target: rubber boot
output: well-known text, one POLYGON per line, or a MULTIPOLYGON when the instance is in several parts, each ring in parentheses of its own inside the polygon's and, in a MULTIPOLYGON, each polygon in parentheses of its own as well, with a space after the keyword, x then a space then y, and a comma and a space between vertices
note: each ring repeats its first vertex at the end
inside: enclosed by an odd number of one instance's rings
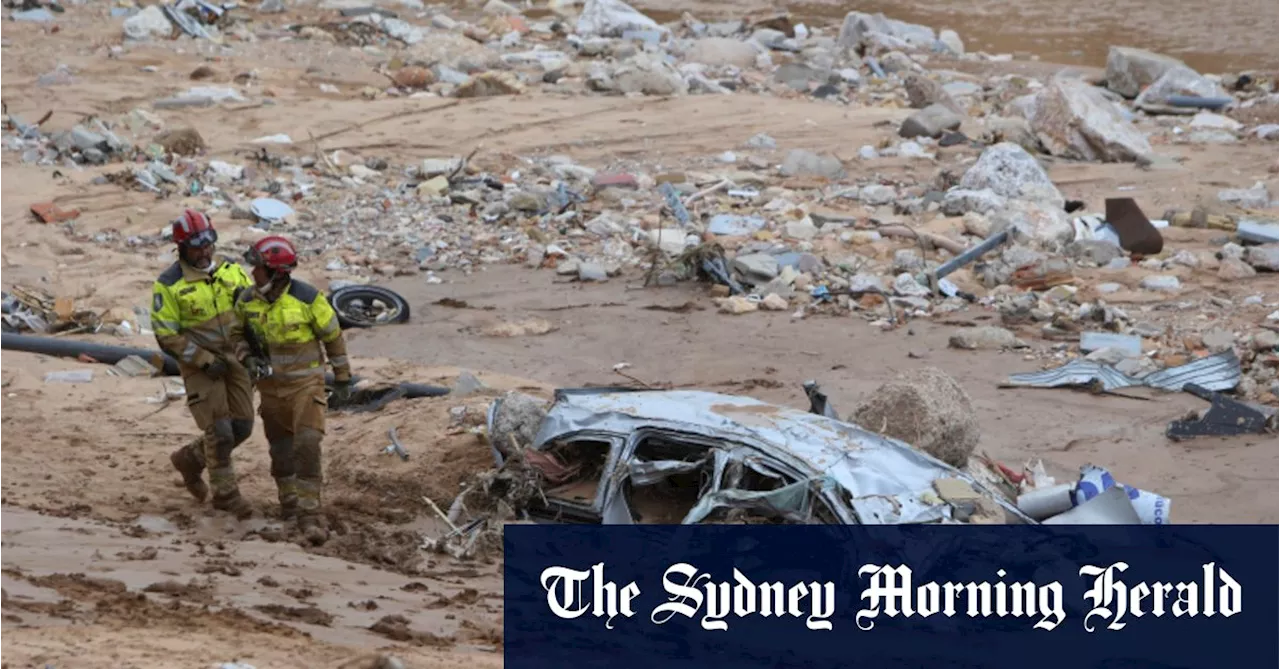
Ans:
POLYGON ((287 520, 296 517, 298 510, 298 499, 296 487, 296 478, 293 476, 275 478, 277 487, 279 503, 280 503, 280 517, 287 520))
POLYGON ((320 492, 321 484, 317 481, 299 477, 296 482, 298 505, 297 527, 306 540, 313 545, 320 545, 326 542, 328 538, 328 531, 320 511, 320 492))
POLYGON ((297 517, 297 526, 299 531, 308 543, 314 546, 318 546, 323 544, 329 539, 329 534, 323 518, 318 512, 301 512, 297 517))
POLYGON ((189 493, 199 502, 204 502, 208 497, 209 489, 203 479, 204 465, 197 454, 197 450, 202 448, 201 443, 203 436, 171 453, 170 458, 172 466, 181 474, 185 486, 189 493))
POLYGON ((210 468, 210 480, 214 492, 212 501, 212 505, 215 509, 232 513, 237 519, 242 520, 250 518, 253 513, 253 509, 249 502, 241 496, 237 486, 234 471, 231 467, 210 468))

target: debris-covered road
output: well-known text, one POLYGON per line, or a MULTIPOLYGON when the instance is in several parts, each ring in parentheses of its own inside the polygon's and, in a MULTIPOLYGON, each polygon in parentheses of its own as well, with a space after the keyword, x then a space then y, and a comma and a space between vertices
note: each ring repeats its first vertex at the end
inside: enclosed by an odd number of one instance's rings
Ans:
MULTIPOLYGON (((506 483, 484 438, 487 407, 509 390, 551 400, 553 388, 611 385, 719 393, 805 411, 804 381, 816 380, 837 415, 925 450, 942 462, 886 493, 921 504, 915 519, 1000 523, 1027 511, 1038 521, 1082 510, 1111 476, 1141 492, 1119 522, 1276 522, 1277 358, 1277 63, 1271 50, 1250 51, 1274 34, 1274 7, 1235 12, 1231 1, 1203 11, 1233 14, 1218 32, 1112 3, 1085 3, 1067 17, 1054 2, 1019 3, 1036 27, 1003 38, 984 1, 944 9, 922 0, 888 16, 809 8, 789 14, 752 3, 589 0, 426 4, 416 1, 60 3, 6 2, 2 134, 5 332, 130 348, 154 348, 146 311, 150 282, 173 259, 165 224, 186 206, 209 213, 228 256, 268 233, 290 236, 304 256, 298 274, 328 292, 373 283, 403 295, 373 328, 347 327, 355 373, 373 384, 438 384, 451 396, 388 400, 365 413, 334 413, 325 445, 333 540, 320 550, 294 546, 269 513, 236 524, 190 502, 164 455, 196 432, 180 396, 139 357, 112 365, 12 350, 3 352, 5 664, 58 667, 76 657, 108 657, 121 666, 477 667, 501 665, 501 589, 492 533, 472 533, 471 512, 512 511, 453 504, 467 485, 506 483), (1006 496, 994 507, 952 484, 951 465, 1006 496), (1070 373, 1086 389, 1026 388, 1070 373), (1244 434, 1196 436, 1223 427, 1222 414, 1244 434)), ((273 493, 261 428, 235 453, 246 496, 269 512, 273 493)), ((664 452, 657 465, 699 478, 719 458, 760 494, 779 487, 734 457, 664 452)), ((570 499, 582 468, 554 451, 531 457, 539 474, 516 498, 562 487, 570 499)), ((696 501, 648 497, 629 510, 632 521, 687 519, 696 501)), ((742 498, 730 485, 701 499, 742 498)), ((853 501, 837 517, 875 513, 853 501)))

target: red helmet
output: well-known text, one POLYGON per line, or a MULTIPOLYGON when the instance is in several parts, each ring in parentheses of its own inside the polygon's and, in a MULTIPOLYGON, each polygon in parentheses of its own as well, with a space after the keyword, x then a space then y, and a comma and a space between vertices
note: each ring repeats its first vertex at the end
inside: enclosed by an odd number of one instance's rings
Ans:
POLYGON ((295 248, 288 240, 281 236, 268 236, 255 243, 245 254, 245 259, 253 266, 261 266, 273 271, 287 273, 292 271, 297 265, 297 254, 295 248))
POLYGON ((182 216, 173 222, 172 227, 173 240, 180 246, 188 246, 199 248, 215 243, 217 239, 217 234, 207 216, 196 210, 188 209, 183 212, 182 216))

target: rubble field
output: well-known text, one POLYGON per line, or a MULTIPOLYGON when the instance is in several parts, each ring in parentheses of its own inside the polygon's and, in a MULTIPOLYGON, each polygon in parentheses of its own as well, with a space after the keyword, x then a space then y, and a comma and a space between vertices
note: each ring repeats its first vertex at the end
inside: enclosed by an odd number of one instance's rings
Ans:
POLYGON ((786 449, 752 461, 734 448, 652 440, 635 453, 630 476, 649 476, 626 510, 636 522, 779 522, 774 505, 789 501, 782 523, 859 517, 865 522, 1003 522, 1062 514, 1063 484, 1110 475, 1135 489, 1133 522, 1272 523, 1277 522, 1277 319, 1278 65, 1266 43, 1276 10, 1221 3, 1231 34, 1089 2, 1068 26, 1043 1, 1020 3, 1037 28, 1002 37, 988 2, 873 4, 850 14, 830 4, 577 0, 478 0, 430 5, 417 0, 263 0, 259 2, 8 0, 4 9, 0 209, 5 333, 153 350, 147 307, 153 278, 174 260, 167 224, 185 206, 208 212, 229 258, 265 234, 287 234, 304 254, 298 276, 328 291, 369 284, 397 291, 412 309, 408 322, 347 329, 355 370, 367 390, 408 382, 448 387, 448 396, 392 400, 371 411, 332 411, 324 446, 329 543, 305 549, 272 515, 275 497, 261 425, 234 455, 244 493, 264 512, 238 523, 192 502, 167 454, 197 433, 178 388, 137 356, 113 365, 6 349, 2 359, 5 666, 75 666, 85 658, 127 667, 481 667, 502 665, 501 526, 549 497, 571 510, 602 488, 603 452, 533 444, 536 421, 495 442, 486 422, 490 404, 515 392, 547 402, 557 389, 613 386, 732 395, 675 395, 707 404, 692 426, 730 412, 742 431, 776 413, 740 396, 795 410, 786 419, 821 434, 802 384, 815 379, 835 415, 873 434, 885 467, 916 463, 901 497, 923 503, 892 511, 834 497, 824 513, 799 503, 786 449), (699 489, 715 462, 727 462, 737 478, 699 489), (1209 406, 1247 416, 1224 428, 1209 406), (1167 501, 1155 522, 1142 504, 1167 501))

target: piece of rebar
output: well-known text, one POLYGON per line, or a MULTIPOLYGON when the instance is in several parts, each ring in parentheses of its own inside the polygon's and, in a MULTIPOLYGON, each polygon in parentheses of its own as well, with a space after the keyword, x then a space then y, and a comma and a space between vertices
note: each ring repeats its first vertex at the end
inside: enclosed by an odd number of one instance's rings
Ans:
MULTIPOLYGON (((990 236, 982 242, 939 266, 932 274, 933 282, 939 280, 973 262, 986 253, 1005 243, 1009 237, 1009 230, 1004 230, 990 236)), ((917 277, 923 285, 930 285, 929 277, 917 277)))

